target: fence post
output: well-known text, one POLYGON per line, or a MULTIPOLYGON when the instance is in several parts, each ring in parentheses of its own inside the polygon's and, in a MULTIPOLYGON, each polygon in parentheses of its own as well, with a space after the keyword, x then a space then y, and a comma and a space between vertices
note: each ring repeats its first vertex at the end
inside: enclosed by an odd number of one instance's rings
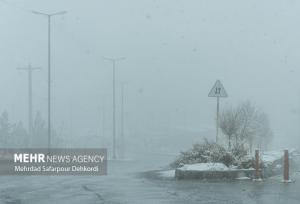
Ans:
POLYGON ((287 183, 291 182, 290 178, 289 177, 289 154, 288 150, 284 150, 284 165, 283 178, 283 182, 287 183))
POLYGON ((259 159, 260 161, 259 155, 259 151, 257 148, 255 151, 255 166, 254 164, 255 168, 255 179, 253 180, 260 181, 261 179, 260 164, 259 159))

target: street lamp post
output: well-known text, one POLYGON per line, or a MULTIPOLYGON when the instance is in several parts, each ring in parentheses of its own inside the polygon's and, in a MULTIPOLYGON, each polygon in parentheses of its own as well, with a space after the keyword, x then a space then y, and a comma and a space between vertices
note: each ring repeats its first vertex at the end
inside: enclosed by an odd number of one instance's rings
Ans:
POLYGON ((32 138, 33 120, 32 106, 32 73, 35 69, 36 70, 40 69, 40 67, 32 67, 29 63, 28 67, 16 68, 19 70, 23 70, 28 72, 28 133, 30 137, 31 140, 32 138))
POLYGON ((116 111, 115 88, 116 84, 115 86, 115 66, 117 61, 120 61, 126 59, 123 57, 121 58, 104 58, 102 59, 107 60, 111 62, 112 62, 113 66, 113 159, 116 159, 116 111))
POLYGON ((62 15, 66 13, 66 11, 62 11, 53 13, 44 13, 36 11, 32 11, 32 13, 46 17, 47 17, 48 23, 48 141, 47 145, 49 150, 51 147, 51 17, 59 15, 62 15))
POLYGON ((125 146, 124 130, 124 113, 125 115, 124 106, 124 96, 125 98, 124 91, 125 84, 124 81, 121 85, 121 151, 122 149, 121 154, 123 160, 125 157, 125 148, 126 144, 125 146))

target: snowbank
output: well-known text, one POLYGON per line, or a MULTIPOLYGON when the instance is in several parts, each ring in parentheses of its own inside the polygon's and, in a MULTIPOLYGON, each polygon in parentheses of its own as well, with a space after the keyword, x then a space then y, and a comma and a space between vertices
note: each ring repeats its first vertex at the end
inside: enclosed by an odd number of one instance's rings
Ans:
POLYGON ((242 177, 253 177, 253 175, 254 169, 239 169, 228 167, 225 164, 221 163, 198 163, 194 164, 187 164, 182 167, 176 169, 175 172, 175 178, 180 179, 234 179, 242 177))
POLYGON ((197 163, 195 164, 187 164, 182 167, 178 168, 178 169, 186 171, 226 171, 230 169, 225 165, 222 163, 197 163))

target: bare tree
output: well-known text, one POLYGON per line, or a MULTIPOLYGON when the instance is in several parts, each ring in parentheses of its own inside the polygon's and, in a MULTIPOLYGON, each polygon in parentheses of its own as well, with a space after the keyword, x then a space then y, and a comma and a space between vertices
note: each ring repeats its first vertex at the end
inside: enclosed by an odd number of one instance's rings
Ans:
POLYGON ((224 134, 228 137, 228 149, 231 149, 231 141, 233 136, 235 136, 236 140, 236 145, 237 143, 237 137, 238 131, 240 127, 240 120, 239 115, 240 111, 231 107, 231 108, 228 109, 224 111, 223 112, 220 117, 219 126, 224 134))
POLYGON ((246 142, 249 146, 250 153, 251 152, 252 152, 254 140, 257 133, 258 121, 258 117, 259 111, 250 101, 246 101, 239 106, 240 112, 241 127, 240 129, 239 136, 242 141, 246 141, 246 142))
POLYGON ((273 138, 273 134, 270 127, 270 124, 268 116, 264 113, 260 113, 257 119, 257 127, 256 132, 257 132, 255 140, 256 142, 257 148, 262 149, 266 149, 268 145, 272 139, 273 138))
POLYGON ((220 127, 222 131, 228 138, 228 146, 231 150, 231 145, 232 137, 235 137, 235 147, 246 144, 247 144, 251 153, 254 145, 256 143, 258 148, 262 148, 262 145, 266 145, 270 141, 272 137, 272 130, 271 132, 268 116, 249 101, 245 101, 247 102, 242 103, 236 108, 229 108, 223 112, 220 118, 220 127))

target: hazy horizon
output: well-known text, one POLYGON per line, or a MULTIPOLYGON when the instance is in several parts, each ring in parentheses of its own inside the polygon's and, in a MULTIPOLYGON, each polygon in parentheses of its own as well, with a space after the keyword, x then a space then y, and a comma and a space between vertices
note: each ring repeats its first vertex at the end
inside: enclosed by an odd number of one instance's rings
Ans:
POLYGON ((102 135, 103 106, 105 110, 105 135, 111 137, 112 104, 112 64, 102 57, 127 57, 116 64, 117 90, 117 123, 119 135, 121 92, 121 83, 125 82, 125 132, 128 140, 134 134, 153 131, 161 126, 166 128, 160 133, 172 137, 173 130, 183 127, 187 130, 199 132, 199 136, 204 137, 203 130, 208 131, 207 137, 214 136, 216 100, 207 96, 216 80, 220 78, 230 97, 221 100, 221 109, 248 100, 254 103, 269 115, 275 138, 275 143, 281 147, 300 147, 300 83, 298 79, 300 72, 298 66, 300 59, 297 54, 300 47, 298 23, 300 19, 298 13, 300 3, 294 0, 282 1, 260 1, 242 2, 237 0, 223 1, 157 1, 100 1, 92 0, 87 2, 66 0, 62 1, 13 0, 9 1, 0 0, 1 45, 0 76, 0 91, 2 98, 0 102, 0 112, 7 110, 11 121, 15 122, 21 120, 27 129, 27 73, 15 68, 31 65, 43 68, 33 73, 33 102, 34 112, 41 111, 45 120, 47 115, 47 18, 35 15, 29 11, 34 10, 50 13, 66 9, 67 15, 54 17, 52 21, 52 103, 53 125, 55 129, 63 128, 63 134, 69 138, 75 137, 79 145, 85 136, 91 134, 102 135))

